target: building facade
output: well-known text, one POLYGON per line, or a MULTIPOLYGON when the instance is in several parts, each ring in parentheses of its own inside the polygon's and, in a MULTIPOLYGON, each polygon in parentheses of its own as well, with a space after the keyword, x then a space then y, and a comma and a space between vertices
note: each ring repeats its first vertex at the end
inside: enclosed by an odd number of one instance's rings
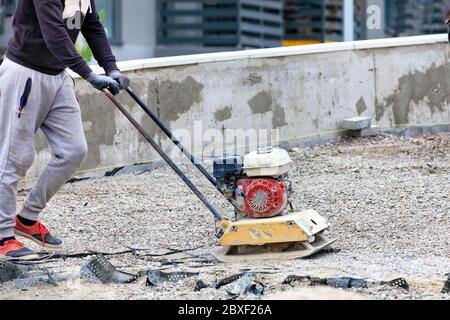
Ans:
POLYGON ((281 46, 284 34, 283 0, 268 0, 264 1, 246 0, 230 0, 198 1, 186 0, 182 1, 166 0, 157 0, 158 26, 158 46, 157 51, 158 55, 170 55, 174 52, 181 53, 195 53, 200 49, 204 51, 216 51, 274 47, 281 46))

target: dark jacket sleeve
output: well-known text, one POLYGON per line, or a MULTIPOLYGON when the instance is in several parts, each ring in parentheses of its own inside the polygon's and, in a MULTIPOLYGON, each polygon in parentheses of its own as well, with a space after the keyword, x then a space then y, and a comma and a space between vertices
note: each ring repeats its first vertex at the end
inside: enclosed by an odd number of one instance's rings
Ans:
POLYGON ((444 0, 443 3, 443 9, 446 23, 449 24, 450 24, 450 0, 444 0))
POLYGON ((46 44, 53 56, 82 77, 86 79, 92 71, 91 69, 77 51, 66 29, 63 17, 64 8, 60 0, 48 0, 44 1, 40 0, 33 0, 37 16, 43 37, 46 44))
POLYGON ((104 27, 101 22, 95 5, 95 1, 91 0, 91 11, 87 13, 81 31, 93 53, 94 57, 102 68, 108 73, 114 70, 119 70, 116 64, 116 59, 112 52, 111 48, 108 41, 104 27))

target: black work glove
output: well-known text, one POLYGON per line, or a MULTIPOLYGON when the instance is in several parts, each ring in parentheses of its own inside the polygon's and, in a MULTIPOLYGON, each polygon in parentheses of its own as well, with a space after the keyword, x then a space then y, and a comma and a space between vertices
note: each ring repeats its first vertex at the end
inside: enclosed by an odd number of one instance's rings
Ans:
POLYGON ((116 81, 118 83, 119 83, 121 91, 122 90, 127 90, 130 84, 130 79, 124 75, 118 70, 113 70, 107 75, 116 81))
POLYGON ((97 73, 92 72, 86 80, 95 88, 101 91, 106 88, 107 89, 114 95, 117 95, 120 91, 120 85, 112 78, 108 76, 101 75, 95 74, 97 73))
POLYGON ((448 38, 450 44, 450 25, 448 25, 448 38))
POLYGON ((447 24, 448 34, 448 39, 450 43, 450 14, 447 14, 447 16, 445 22, 447 24))

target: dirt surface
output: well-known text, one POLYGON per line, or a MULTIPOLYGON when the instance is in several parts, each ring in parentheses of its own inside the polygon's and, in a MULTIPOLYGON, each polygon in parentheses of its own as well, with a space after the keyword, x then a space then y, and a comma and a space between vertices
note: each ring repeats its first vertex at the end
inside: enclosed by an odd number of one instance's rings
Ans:
MULTIPOLYGON (((122 251, 128 247, 147 249, 139 254, 163 254, 172 248, 181 249, 198 248, 193 251, 165 257, 138 256, 133 253, 109 257, 112 263, 123 270, 134 272, 151 269, 200 272, 207 283, 247 270, 256 271, 258 280, 265 285, 265 297, 296 297, 304 299, 322 297, 321 290, 308 288, 306 283, 281 284, 288 275, 324 277, 350 277, 386 281, 401 277, 405 278, 411 286, 410 291, 386 286, 374 286, 368 289, 326 290, 324 296, 338 299, 342 297, 369 299, 449 299, 450 295, 440 293, 450 269, 450 133, 414 138, 399 138, 387 136, 342 141, 311 149, 294 149, 291 154, 296 164, 291 175, 296 193, 293 200, 297 209, 314 209, 330 219, 329 237, 339 238, 332 251, 304 260, 225 264, 211 262, 209 254, 215 249, 214 225, 212 216, 167 167, 141 174, 95 179, 66 185, 49 206, 42 218, 49 228, 65 239, 65 250, 71 253, 85 252, 91 250, 106 252, 122 251), (175 265, 166 265, 168 260, 180 263, 175 265)), ((231 285, 218 290, 210 288, 194 293, 195 278, 156 287, 147 287, 143 278, 133 284, 125 285, 110 285, 94 284, 78 279, 60 283, 58 286, 44 285, 24 290, 16 289, 13 282, 0 285, 0 299, 227 299, 231 285)), ((68 272, 76 275, 88 258, 51 261, 39 266, 55 272, 68 272)), ((200 187, 223 212, 232 212, 225 201, 193 169, 187 170, 200 187)), ((240 298, 255 299, 252 294, 240 298)))

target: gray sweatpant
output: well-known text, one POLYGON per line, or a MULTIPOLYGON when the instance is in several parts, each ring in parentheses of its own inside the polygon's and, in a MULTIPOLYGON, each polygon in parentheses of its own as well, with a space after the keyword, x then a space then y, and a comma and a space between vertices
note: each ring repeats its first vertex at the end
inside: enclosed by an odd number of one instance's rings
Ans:
POLYGON ((53 152, 52 158, 29 194, 22 209, 19 213, 24 218, 36 221, 48 202, 79 167, 85 158, 87 151, 87 146, 83 130, 80 109, 74 93, 74 83, 67 71, 53 77, 24 67, 6 59, 0 67, 0 238, 12 237, 14 233, 18 182, 23 178, 33 162, 35 153, 34 144, 34 138, 38 129, 42 130, 48 140, 53 152), (32 87, 28 102, 19 118, 18 113, 20 97, 23 93, 28 78, 32 78, 32 87))

